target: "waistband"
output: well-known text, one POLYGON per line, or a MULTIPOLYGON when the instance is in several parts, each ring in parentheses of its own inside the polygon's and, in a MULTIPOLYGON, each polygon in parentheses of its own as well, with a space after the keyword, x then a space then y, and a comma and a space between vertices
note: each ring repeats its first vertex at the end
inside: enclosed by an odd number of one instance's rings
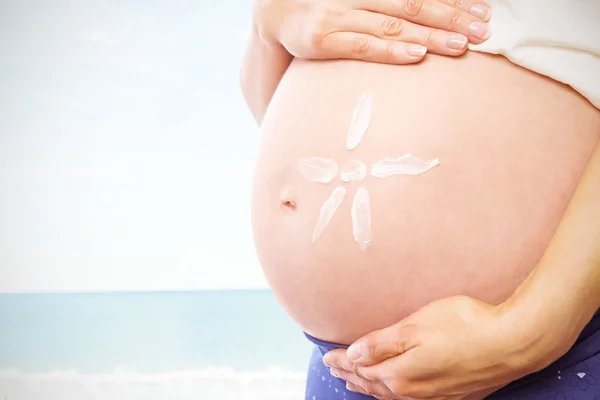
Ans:
MULTIPOLYGON (((578 337, 576 341, 570 350, 553 364, 555 367, 566 368, 576 364, 595 354, 600 354, 600 309, 598 309, 588 324, 584 328, 578 337)), ((335 349, 342 348, 347 349, 349 345, 330 342, 319 339, 303 331, 306 338, 320 349, 322 354, 335 349)), ((555 328, 560 330, 560 327, 555 328)))
POLYGON ((314 337, 307 333, 303 331, 304 334, 309 341, 313 343, 317 346, 324 350, 328 351, 340 348, 347 348, 350 346, 336 343, 328 342, 314 337))

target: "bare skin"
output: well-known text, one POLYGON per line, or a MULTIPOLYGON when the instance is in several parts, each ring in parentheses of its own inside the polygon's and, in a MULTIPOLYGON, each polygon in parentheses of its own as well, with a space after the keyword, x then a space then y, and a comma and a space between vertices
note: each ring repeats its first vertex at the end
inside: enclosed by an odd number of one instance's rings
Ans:
POLYGON ((568 351, 600 305, 600 184, 600 146, 598 144, 564 216, 544 255, 534 270, 507 301, 495 307, 468 297, 452 297, 431 303, 394 325, 371 333, 360 339, 347 351, 335 350, 328 353, 323 361, 331 367, 331 373, 347 381, 349 390, 391 400, 409 397, 448 400, 479 400, 511 381, 544 368, 568 351), (439 362, 442 351, 444 362, 439 362))
MULTIPOLYGON (((436 299, 464 294, 494 305, 503 303, 536 266, 556 229, 600 135, 600 115, 594 107, 568 87, 521 68, 500 57, 471 53, 459 59, 431 56, 419 65, 403 67, 350 61, 294 61, 281 82, 264 118, 252 200, 253 224, 258 255, 271 288, 292 318, 308 333, 323 340, 348 344, 373 330, 391 326, 436 299), (360 183, 370 192, 373 226, 373 241, 367 252, 357 249, 351 232, 350 201, 342 203, 327 228, 313 245, 311 239, 321 205, 335 186, 307 181, 298 173, 296 161, 304 157, 322 156, 343 163, 356 158, 370 165, 385 156, 397 156, 409 152, 425 159, 439 158, 441 165, 423 175, 368 179, 360 183), (358 98, 367 88, 373 92, 375 102, 371 126, 361 145, 350 153, 344 147, 350 116, 358 98)), ((347 187, 349 197, 355 195, 357 184, 337 182, 347 187)))

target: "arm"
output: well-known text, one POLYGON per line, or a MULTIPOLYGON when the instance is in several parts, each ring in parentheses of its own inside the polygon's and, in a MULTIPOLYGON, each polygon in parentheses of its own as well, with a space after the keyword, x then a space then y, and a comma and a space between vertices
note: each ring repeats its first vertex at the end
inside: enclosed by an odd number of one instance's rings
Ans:
POLYGON ((259 35, 257 31, 253 27, 249 40, 246 53, 242 63, 240 75, 240 83, 243 95, 255 119, 260 126, 267 108, 274 93, 280 81, 291 62, 293 58, 282 45, 265 42, 259 35))
POLYGON ((572 345, 579 334, 600 306, 600 143, 588 164, 561 222, 540 262, 511 298, 504 305, 506 311, 507 325, 518 329, 517 335, 522 337, 523 348, 530 347, 529 358, 536 361, 529 369, 538 370, 549 364, 566 352, 572 345), (562 329, 554 329, 558 325, 562 329))

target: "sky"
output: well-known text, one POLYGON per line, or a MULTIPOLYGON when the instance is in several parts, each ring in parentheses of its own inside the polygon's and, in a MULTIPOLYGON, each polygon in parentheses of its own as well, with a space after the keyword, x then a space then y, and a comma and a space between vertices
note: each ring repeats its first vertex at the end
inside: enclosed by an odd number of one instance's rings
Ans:
POLYGON ((49 2, 22 0, 0 3, 0 292, 143 290, 178 290, 267 287, 252 242, 249 207, 252 172, 258 147, 259 131, 244 103, 238 84, 238 73, 251 20, 251 0, 190 1, 56 0, 49 2))

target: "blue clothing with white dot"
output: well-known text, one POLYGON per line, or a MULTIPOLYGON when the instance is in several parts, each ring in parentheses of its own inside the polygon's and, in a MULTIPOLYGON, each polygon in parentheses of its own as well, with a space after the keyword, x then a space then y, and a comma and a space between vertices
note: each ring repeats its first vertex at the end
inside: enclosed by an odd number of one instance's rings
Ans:
MULTIPOLYGON (((567 353, 545 369, 515 381, 487 397, 486 400, 600 400, 600 313, 598 311, 582 332, 573 346, 567 353)), ((373 397, 347 390, 345 381, 330 374, 328 367, 323 364, 322 359, 327 352, 337 348, 347 348, 348 346, 326 342, 313 337, 305 333, 306 337, 315 344, 309 366, 305 396, 305 400, 377 400, 373 397)))

